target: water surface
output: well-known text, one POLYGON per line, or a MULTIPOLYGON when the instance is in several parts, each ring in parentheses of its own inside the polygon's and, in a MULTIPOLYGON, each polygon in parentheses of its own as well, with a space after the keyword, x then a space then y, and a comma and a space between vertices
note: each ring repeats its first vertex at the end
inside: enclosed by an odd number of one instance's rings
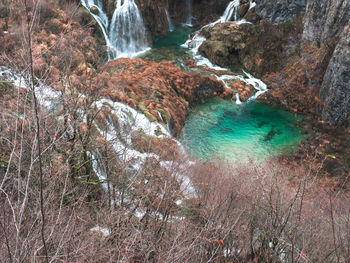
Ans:
MULTIPOLYGON (((302 138, 297 127, 298 117, 291 113, 272 106, 263 104, 255 101, 238 105, 233 101, 227 101, 217 98, 208 100, 203 104, 199 104, 191 109, 187 120, 183 130, 183 135, 180 140, 188 151, 193 157, 205 160, 216 157, 222 159, 226 159, 231 162, 238 160, 256 159, 261 160, 265 160, 269 157, 283 152, 290 152, 298 148, 299 143, 302 138)), ((178 25, 173 32, 169 32, 166 36, 153 38, 153 48, 141 57, 143 58, 158 61, 174 61, 185 70, 190 71, 198 71, 204 74, 212 75, 212 72, 208 72, 203 68, 187 68, 184 64, 185 60, 193 59, 193 55, 188 49, 181 46, 190 36, 196 29, 178 25)))
POLYGON ((216 99, 209 99, 206 103, 195 106, 190 112, 183 130, 183 135, 180 140, 191 154, 193 157, 206 160, 214 157, 223 158, 231 161, 252 159, 263 160, 278 153, 285 152, 290 152, 296 149, 302 137, 297 127, 298 117, 291 113, 277 108, 254 101, 246 104, 238 105, 231 101, 216 99))

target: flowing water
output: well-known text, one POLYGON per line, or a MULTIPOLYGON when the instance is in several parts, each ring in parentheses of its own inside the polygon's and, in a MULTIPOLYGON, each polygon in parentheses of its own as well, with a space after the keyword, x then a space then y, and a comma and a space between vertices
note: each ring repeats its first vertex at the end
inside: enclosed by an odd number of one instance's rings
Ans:
MULTIPOLYGON (((275 154, 290 151, 296 148, 303 136, 299 134, 297 126, 298 117, 293 114, 271 106, 256 102, 256 98, 267 90, 266 85, 260 80, 240 69, 225 69, 212 64, 209 60, 201 55, 198 50, 201 44, 206 40, 201 34, 201 30, 196 31, 191 40, 188 36, 196 30, 192 24, 192 0, 187 0, 186 19, 185 25, 174 25, 171 20, 170 14, 166 11, 169 27, 169 32, 166 36, 154 38, 152 48, 139 57, 146 59, 158 61, 174 61, 186 71, 198 71, 203 74, 212 75, 222 82, 227 87, 227 80, 237 79, 253 86, 257 92, 246 102, 242 104, 237 93, 230 101, 218 99, 211 99, 191 109, 183 131, 183 135, 180 140, 187 150, 193 157, 206 160, 215 157, 223 158, 231 161, 253 159, 263 160, 275 154), (239 76, 214 74, 202 67, 205 66, 219 71, 230 70, 240 74, 239 76), (199 67, 190 69, 185 66, 185 60, 193 59, 199 67)), ((93 14, 97 22, 101 25, 106 38, 106 42, 112 59, 123 56, 132 57, 140 51, 144 51, 147 47, 143 22, 137 7, 133 0, 117 0, 116 8, 110 23, 104 12, 99 0, 82 0, 84 5, 90 10, 92 6, 96 6, 98 13, 93 14)), ((213 26, 218 23, 233 21, 237 23, 247 23, 247 21, 239 21, 239 0, 234 0, 229 3, 222 16, 216 21, 206 26, 213 26)), ((254 3, 250 2, 253 8, 254 3)))
POLYGON ((103 8, 102 0, 81 0, 83 5, 90 13, 98 23, 103 33, 106 43, 109 60, 111 60, 123 57, 134 57, 147 50, 148 48, 148 44, 145 27, 139 10, 134 0, 117 0, 114 12, 112 18, 109 19, 103 8))

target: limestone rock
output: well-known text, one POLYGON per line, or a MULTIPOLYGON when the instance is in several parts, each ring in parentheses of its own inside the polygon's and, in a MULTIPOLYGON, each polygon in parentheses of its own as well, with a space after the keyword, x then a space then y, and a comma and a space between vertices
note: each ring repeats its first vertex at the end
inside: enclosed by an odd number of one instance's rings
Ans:
MULTIPOLYGON (((257 14, 260 19, 265 19, 273 23, 282 23, 303 14, 306 10, 307 0, 256 0, 256 10, 257 14)), ((314 1, 320 1, 316 0, 314 1)))
POLYGON ((344 31, 340 40, 335 50, 332 58, 328 66, 320 92, 320 97, 323 101, 322 110, 322 119, 329 123, 336 125, 343 125, 345 124, 350 125, 350 53, 350 25, 344 31))
POLYGON ((165 35, 168 31, 169 26, 168 23, 166 15, 167 4, 166 1, 162 0, 146 0, 142 1, 137 1, 145 26, 147 30, 152 36, 157 35, 165 35))
POLYGON ((198 50, 211 60, 210 61, 218 65, 223 66, 231 66, 239 63, 239 59, 240 53, 245 49, 253 42, 257 41, 257 33, 254 26, 249 24, 243 24, 239 25, 234 23, 222 23, 214 26, 203 29, 202 33, 207 39, 201 46, 198 50))
POLYGON ((348 23, 350 19, 350 1, 338 0, 333 1, 325 0, 309 0, 308 3, 304 21, 304 25, 303 40, 309 42, 319 42, 329 44, 327 45, 333 44, 332 42, 337 42, 345 27, 348 23))

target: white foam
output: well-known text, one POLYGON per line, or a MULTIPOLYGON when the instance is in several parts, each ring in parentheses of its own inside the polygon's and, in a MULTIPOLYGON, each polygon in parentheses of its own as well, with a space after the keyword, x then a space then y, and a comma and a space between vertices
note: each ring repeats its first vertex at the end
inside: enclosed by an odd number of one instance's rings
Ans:
POLYGON ((90 229, 91 232, 99 232, 101 233, 103 237, 107 237, 111 234, 111 230, 107 228, 99 227, 101 226, 97 226, 90 229))

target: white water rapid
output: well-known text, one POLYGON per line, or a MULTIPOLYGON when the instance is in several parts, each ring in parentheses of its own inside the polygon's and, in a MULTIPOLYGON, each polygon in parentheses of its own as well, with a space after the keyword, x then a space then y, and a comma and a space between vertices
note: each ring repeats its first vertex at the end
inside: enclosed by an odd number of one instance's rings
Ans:
POLYGON ((227 22, 232 21, 238 21, 239 15, 240 4, 240 0, 234 0, 229 3, 224 13, 218 20, 214 22, 214 24, 227 22))
POLYGON ((102 0, 81 0, 82 4, 90 13, 98 23, 103 33, 106 43, 109 60, 112 60, 123 57, 128 57, 132 58, 149 49, 148 44, 145 27, 139 10, 134 0, 116 0, 116 5, 111 21, 103 9, 102 0))
MULTIPOLYGON (((195 33, 192 39, 187 40, 182 46, 186 48, 189 48, 197 65, 200 66, 205 66, 218 71, 229 71, 229 69, 218 66, 211 63, 209 59, 203 56, 199 52, 199 47, 207 40, 201 33, 203 28, 216 26, 216 24, 223 23, 231 22, 232 18, 234 23, 240 24, 245 23, 251 23, 244 20, 239 20, 239 16, 240 0, 234 0, 229 3, 224 12, 222 16, 216 21, 205 26, 195 33)), ((267 85, 260 80, 254 77, 250 74, 244 71, 245 76, 240 75, 238 76, 230 75, 226 75, 220 76, 213 74, 217 79, 222 81, 226 88, 229 88, 225 80, 229 80, 238 79, 244 82, 253 86, 257 90, 256 94, 251 97, 248 102, 255 99, 260 95, 267 91, 267 85)), ((236 100, 236 104, 242 104, 239 97, 238 93, 235 94, 236 100)), ((251 2, 250 3, 251 9, 255 3, 251 2)))

